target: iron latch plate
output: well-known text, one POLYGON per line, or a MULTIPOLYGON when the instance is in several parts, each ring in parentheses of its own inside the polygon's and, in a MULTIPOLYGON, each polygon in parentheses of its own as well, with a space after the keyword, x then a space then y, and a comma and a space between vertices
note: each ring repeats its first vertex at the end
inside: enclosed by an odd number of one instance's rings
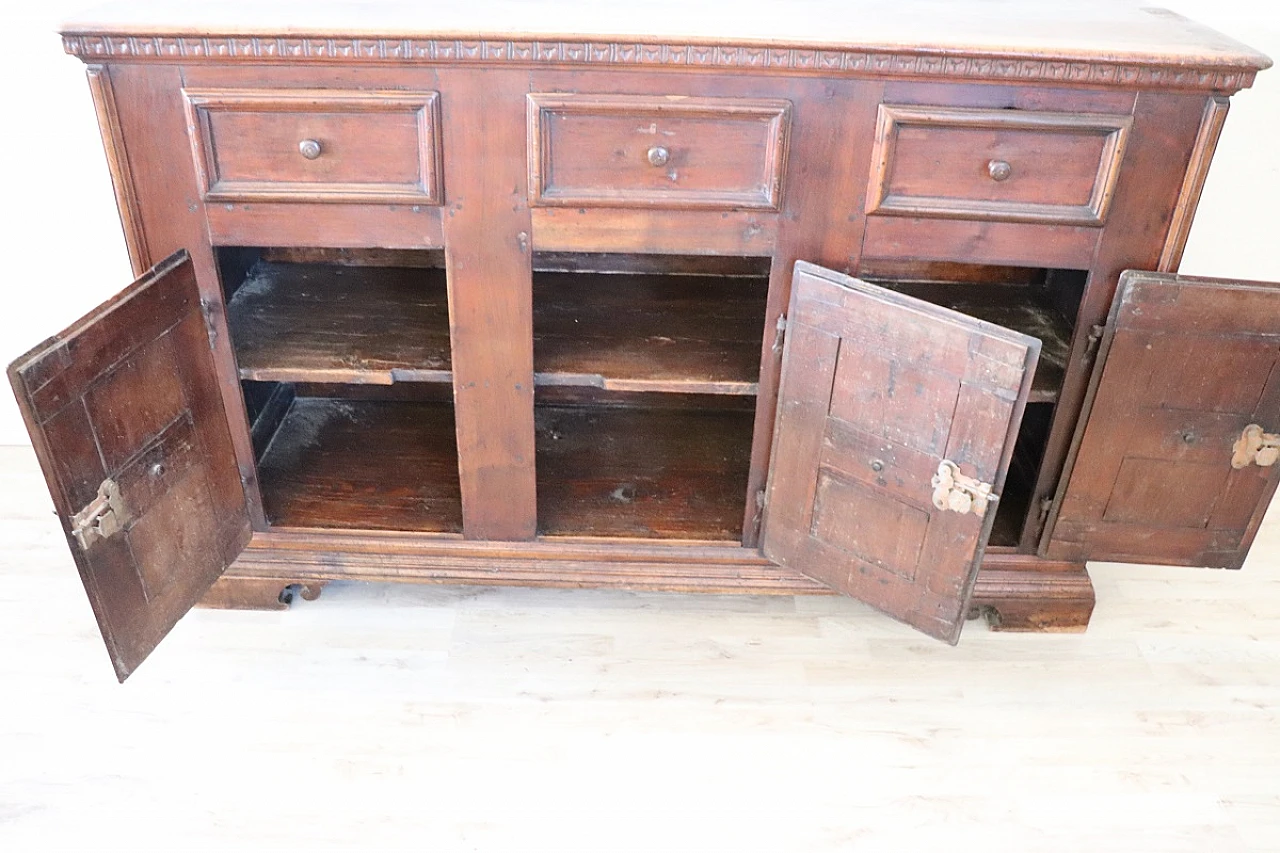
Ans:
POLYGON ((1241 470, 1251 464, 1255 464, 1261 467, 1270 467, 1280 460, 1280 434, 1266 433, 1259 424, 1250 424, 1243 429, 1241 436, 1233 446, 1232 468, 1241 470))
POLYGON ((939 465, 936 473, 931 481, 933 488, 932 502, 939 510, 956 512, 962 514, 971 512, 979 517, 984 517, 989 505, 998 501, 998 495, 992 493, 992 485, 962 474, 958 466, 949 460, 942 460, 939 465))
POLYGON ((71 518, 72 532, 83 550, 87 550, 99 540, 109 538, 123 529, 126 515, 118 484, 109 478, 101 483, 95 498, 71 518))

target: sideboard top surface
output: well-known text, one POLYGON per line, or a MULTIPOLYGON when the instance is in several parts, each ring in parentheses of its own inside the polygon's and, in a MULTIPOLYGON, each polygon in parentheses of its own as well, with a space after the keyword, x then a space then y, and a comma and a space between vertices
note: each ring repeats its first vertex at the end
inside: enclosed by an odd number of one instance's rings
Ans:
MULTIPOLYGON (((1250 84, 1253 73, 1271 65, 1266 55, 1172 12, 1127 2, 1029 2, 1009 0, 750 0, 690 3, 685 0, 647 0, 638 4, 595 0, 488 0, 409 2, 283 2, 276 0, 190 4, 174 0, 135 0, 111 3, 86 12, 62 27, 68 51, 85 58, 112 56, 136 60, 179 57, 285 59, 256 40, 297 38, 366 40, 363 49, 304 47, 289 58, 374 59, 402 58, 441 59, 432 48, 376 48, 368 40, 475 40, 518 43, 503 56, 493 43, 481 48, 481 58, 628 64, 629 49, 645 45, 675 47, 813 49, 879 56, 892 66, 895 57, 932 57, 938 61, 972 57, 1161 69, 1196 69, 1216 72, 1218 78, 1178 83, 1202 88, 1236 88, 1250 84), (577 41, 584 50, 580 58, 569 45, 548 54, 547 43, 577 41), (191 37, 226 40, 224 44, 181 44, 191 37), (530 57, 519 52, 522 42, 534 42, 530 57), (1237 72, 1222 86, 1221 74, 1237 72), (256 41, 236 45, 236 36, 256 41)), ((706 57, 706 64, 746 65, 771 59, 720 50, 706 57)), ((637 55, 637 64, 701 64, 682 52, 668 53, 637 55)), ((1121 73, 1114 82, 1162 82, 1127 78, 1121 73)), ((848 58, 833 70, 882 70, 848 68, 848 58)))

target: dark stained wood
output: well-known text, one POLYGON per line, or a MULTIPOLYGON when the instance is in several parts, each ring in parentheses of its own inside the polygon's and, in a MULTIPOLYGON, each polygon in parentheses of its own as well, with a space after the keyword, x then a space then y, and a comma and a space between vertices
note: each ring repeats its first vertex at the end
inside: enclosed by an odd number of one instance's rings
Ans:
POLYGON ((771 475, 767 491, 761 546, 763 554, 874 606, 941 640, 957 643, 995 512, 993 506, 984 516, 939 509, 933 504, 931 479, 944 459, 1001 493, 1040 346, 1035 339, 989 326, 927 303, 800 262, 793 281, 771 475))
POLYGON ((250 538, 250 522, 221 399, 192 265, 185 253, 172 257, 62 333, 41 344, 9 366, 10 377, 67 538, 119 679, 126 679, 244 548, 250 538), (108 479, 118 486, 121 503, 112 513, 116 531, 81 542, 73 533, 73 517, 84 511, 108 479))
POLYGON ((768 278, 567 273, 537 273, 534 277, 534 350, 535 382, 542 385, 586 385, 610 390, 665 391, 753 395, 756 391, 768 285, 768 278))
POLYGON ((752 415, 751 411, 617 408, 539 405, 536 410, 538 461, 539 533, 548 536, 593 536, 693 540, 739 540, 750 450, 752 415))
POLYGON ((443 270, 260 262, 251 269, 226 308, 241 378, 264 381, 388 384, 401 381, 452 382, 447 289, 443 270))
POLYGON ((457 448, 452 411, 448 404, 299 398, 294 401, 259 464, 264 503, 270 524, 281 527, 461 533, 463 520, 459 488, 457 448))
POLYGON ((465 536, 474 539, 518 540, 532 538, 537 525, 534 450, 531 261, 532 246, 525 173, 524 77, 517 72, 498 73, 453 69, 441 72, 442 88, 450 94, 443 101, 446 185, 449 193, 445 227, 455 398, 465 536))
POLYGON ((1135 560, 1169 564, 1239 568, 1280 478, 1280 467, 1232 467, 1233 447, 1246 425, 1258 423, 1269 433, 1280 429, 1280 285, 1195 278, 1151 273, 1124 274, 1102 346, 1069 473, 1049 535, 1048 556, 1061 559, 1135 560))

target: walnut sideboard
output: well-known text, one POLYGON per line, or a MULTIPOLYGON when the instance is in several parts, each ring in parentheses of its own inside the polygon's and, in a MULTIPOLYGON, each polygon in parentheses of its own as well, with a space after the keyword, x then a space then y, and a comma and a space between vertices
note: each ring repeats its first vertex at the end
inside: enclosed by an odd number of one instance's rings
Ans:
POLYGON ((9 373, 118 677, 126 678, 191 606, 280 607, 337 579, 764 593, 844 592, 953 644, 966 617, 984 613, 1005 630, 1083 629, 1094 605, 1086 559, 1239 568, 1280 473, 1280 287, 1175 275, 1230 97, 1271 63, 1263 55, 1168 12, 1112 4, 1018 14, 1015 4, 792 2, 744 6, 473 1, 462 4, 118 6, 64 28, 65 50, 85 62, 137 283, 14 363, 9 373))

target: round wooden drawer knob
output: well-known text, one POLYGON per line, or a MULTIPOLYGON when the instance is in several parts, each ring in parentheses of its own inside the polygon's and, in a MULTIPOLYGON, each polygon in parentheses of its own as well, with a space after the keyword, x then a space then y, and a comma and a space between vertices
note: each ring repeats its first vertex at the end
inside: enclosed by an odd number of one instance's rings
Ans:
POLYGON ((1010 164, 1006 161, 992 159, 988 164, 988 171, 990 176, 994 181, 1001 182, 1006 180, 1012 175, 1012 169, 1010 164))
POLYGON ((309 160, 315 160, 321 155, 321 145, 319 141, 312 139, 304 139, 299 144, 298 148, 303 157, 309 160))
POLYGON ((660 167, 666 165, 669 161, 670 157, 670 153, 668 149, 662 146, 654 146, 649 149, 647 153, 648 162, 655 167, 660 167))

